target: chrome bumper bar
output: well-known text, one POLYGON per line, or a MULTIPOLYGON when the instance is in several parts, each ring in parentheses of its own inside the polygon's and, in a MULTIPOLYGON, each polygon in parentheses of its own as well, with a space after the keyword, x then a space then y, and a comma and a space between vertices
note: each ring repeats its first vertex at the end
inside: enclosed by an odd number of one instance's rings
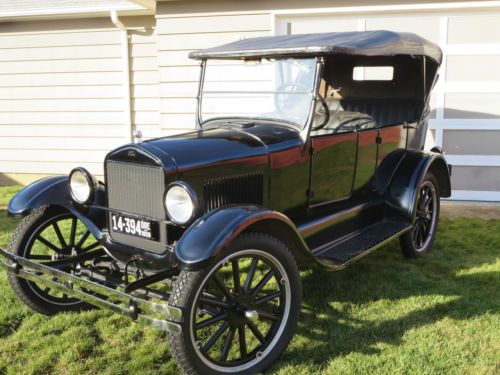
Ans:
POLYGON ((0 247, 0 266, 19 277, 34 282, 39 285, 53 289, 101 308, 104 308, 128 317, 131 319, 165 331, 177 333, 181 333, 181 325, 170 320, 174 319, 178 321, 182 318, 182 312, 179 308, 171 306, 165 303, 158 303, 139 298, 135 296, 77 276, 43 264, 34 262, 6 251, 0 247))

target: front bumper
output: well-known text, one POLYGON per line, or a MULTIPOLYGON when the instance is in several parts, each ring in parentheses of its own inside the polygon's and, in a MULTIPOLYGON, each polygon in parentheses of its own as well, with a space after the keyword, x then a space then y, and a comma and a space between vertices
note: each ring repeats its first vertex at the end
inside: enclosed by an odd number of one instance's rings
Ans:
POLYGON ((0 266, 19 277, 34 282, 39 285, 63 292, 68 295, 99 307, 104 308, 150 326, 169 332, 181 333, 181 326, 172 320, 180 321, 182 317, 182 312, 179 308, 170 306, 166 303, 153 302, 106 286, 63 271, 57 268, 34 262, 22 257, 18 256, 0 248, 0 266))

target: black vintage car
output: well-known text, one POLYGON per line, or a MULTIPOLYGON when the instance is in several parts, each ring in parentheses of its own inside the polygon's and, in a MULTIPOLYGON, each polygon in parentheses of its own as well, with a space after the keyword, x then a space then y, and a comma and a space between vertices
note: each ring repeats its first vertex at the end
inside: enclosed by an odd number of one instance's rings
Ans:
POLYGON ((84 168, 75 168, 68 177, 45 178, 27 187, 14 197, 7 208, 10 215, 24 218, 14 233, 9 250, 0 250, 12 287, 23 303, 39 313, 48 314, 100 306, 167 331, 171 352, 185 373, 252 373, 264 370, 280 356, 293 336, 301 307, 301 281, 298 269, 318 265, 338 270, 398 237, 404 256, 417 257, 426 254, 433 243, 439 219, 440 197, 450 197, 450 169, 438 147, 423 152, 431 93, 443 55, 438 46, 413 34, 381 31, 264 37, 242 40, 215 48, 194 52, 189 56, 201 61, 196 131, 124 146, 110 152, 104 160, 105 182, 98 181, 84 168))

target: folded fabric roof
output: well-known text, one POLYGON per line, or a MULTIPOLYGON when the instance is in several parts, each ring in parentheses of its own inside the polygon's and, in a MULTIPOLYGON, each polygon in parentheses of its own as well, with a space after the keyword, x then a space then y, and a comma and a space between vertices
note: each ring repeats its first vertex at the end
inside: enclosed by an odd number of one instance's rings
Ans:
POLYGON ((234 59, 245 58, 318 56, 332 54, 337 54, 367 56, 387 56, 402 55, 425 56, 440 64, 442 60, 442 52, 439 46, 415 34, 380 30, 376 31, 320 33, 262 37, 245 39, 212 48, 191 52, 189 57, 196 59, 234 59))

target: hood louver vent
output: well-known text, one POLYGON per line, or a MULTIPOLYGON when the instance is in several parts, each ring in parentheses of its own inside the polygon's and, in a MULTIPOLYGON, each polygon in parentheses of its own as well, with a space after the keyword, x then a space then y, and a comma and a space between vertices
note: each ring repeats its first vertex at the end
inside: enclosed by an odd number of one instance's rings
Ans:
POLYGON ((210 179, 204 182, 204 189, 205 209, 207 212, 222 206, 232 204, 263 204, 263 173, 252 173, 240 175, 210 179))

